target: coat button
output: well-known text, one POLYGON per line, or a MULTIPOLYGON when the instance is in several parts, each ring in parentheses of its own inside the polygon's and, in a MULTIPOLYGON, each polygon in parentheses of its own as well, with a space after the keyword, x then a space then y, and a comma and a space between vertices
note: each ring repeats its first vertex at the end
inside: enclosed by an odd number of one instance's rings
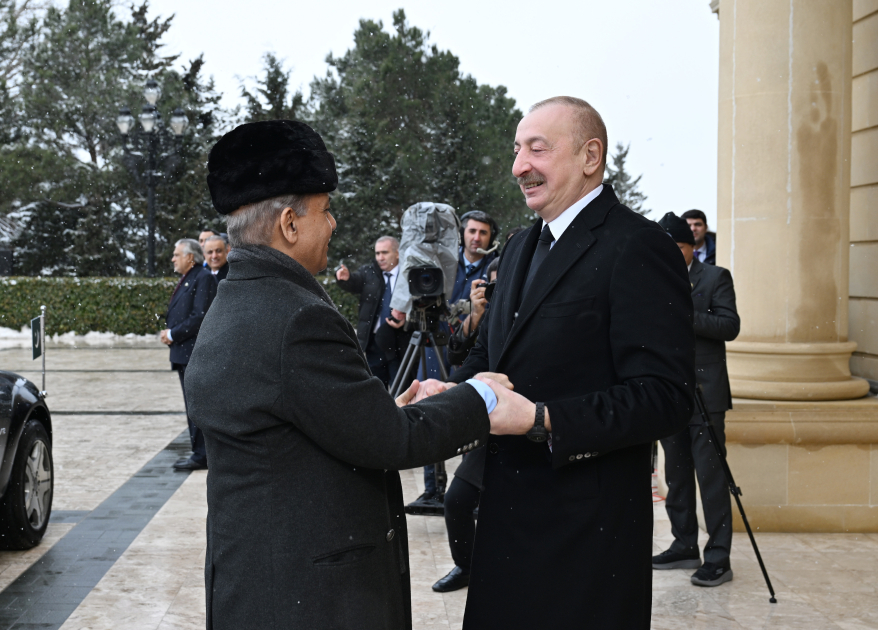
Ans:
POLYGON ((467 447, 468 450, 472 450, 474 446, 474 443, 469 443, 467 447))
POLYGON ((460 448, 457 449, 457 454, 461 454, 462 453, 462 449, 460 448))
POLYGON ((475 440, 473 444, 477 447, 479 444, 479 440, 475 440))
POLYGON ((498 454, 499 450, 499 446, 495 443, 491 443, 489 447, 489 452, 493 455, 494 455, 498 454))
POLYGON ((391 542, 395 536, 395 531, 394 529, 390 529, 388 533, 386 534, 386 538, 387 542, 391 542))

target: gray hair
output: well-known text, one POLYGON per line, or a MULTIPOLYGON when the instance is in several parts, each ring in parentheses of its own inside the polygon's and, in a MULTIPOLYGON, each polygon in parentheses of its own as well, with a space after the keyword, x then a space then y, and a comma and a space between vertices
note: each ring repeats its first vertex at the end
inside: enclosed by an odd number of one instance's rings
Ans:
POLYGON ((297 216, 302 217, 306 215, 308 210, 307 201, 308 195, 296 195, 290 194, 264 200, 243 206, 227 216, 227 231, 231 248, 240 247, 246 245, 269 245, 272 239, 275 227, 281 214, 286 207, 292 208, 297 216))
POLYGON ((203 264, 204 260, 203 250, 197 240, 188 238, 178 240, 175 244, 175 246, 184 245, 183 254, 192 254, 193 256, 195 265, 199 265, 203 264))
POLYGON ((385 235, 378 238, 375 243, 376 245, 381 242, 389 241, 393 250, 398 252, 399 248, 399 241, 394 237, 387 235, 385 235))
POLYGON ((205 246, 208 242, 213 241, 219 241, 223 242, 228 248, 228 242, 227 238, 226 238, 221 235, 212 235, 205 240, 205 246))

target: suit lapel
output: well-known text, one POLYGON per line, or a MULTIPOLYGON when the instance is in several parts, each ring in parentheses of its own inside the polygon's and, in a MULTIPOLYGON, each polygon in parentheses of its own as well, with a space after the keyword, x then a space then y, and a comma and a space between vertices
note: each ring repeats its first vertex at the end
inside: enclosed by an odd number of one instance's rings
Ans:
POLYGON ((509 290, 505 294, 502 313, 503 317, 502 328, 503 338, 507 339, 515 321, 515 315, 518 304, 518 300, 535 247, 542 229, 542 221, 538 221, 535 225, 530 228, 524 238, 513 265, 508 286, 509 290))
POLYGON ((702 280, 703 276, 702 272, 703 270, 703 264, 696 258, 694 258, 689 273, 690 284, 692 293, 694 295, 702 280))
MULTIPOLYGON (((513 313, 511 330, 505 336, 504 346, 498 364, 518 334, 552 290, 570 269, 592 246, 597 240, 592 230, 603 223, 611 208, 619 203, 610 185, 605 184, 601 194, 577 215, 554 246, 539 269, 530 293, 523 297, 517 316, 513 313)), ((539 222, 531 230, 526 243, 534 242, 531 248, 523 248, 516 267, 515 288, 520 291, 531 257, 528 252, 532 253, 543 224, 539 222)), ((517 301, 518 292, 512 291, 513 300, 517 301)))
POLYGON ((194 277, 193 272, 197 269, 194 267, 188 271, 181 280, 181 284, 179 288, 173 296, 169 304, 168 311, 170 312, 173 308, 176 302, 179 300, 183 293, 188 292, 188 288, 187 283, 191 282, 194 277))

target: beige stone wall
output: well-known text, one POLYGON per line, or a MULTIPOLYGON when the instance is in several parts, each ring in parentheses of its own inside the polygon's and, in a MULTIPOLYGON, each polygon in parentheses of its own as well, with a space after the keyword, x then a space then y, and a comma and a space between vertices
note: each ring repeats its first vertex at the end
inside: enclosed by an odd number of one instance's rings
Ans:
POLYGON ((851 370, 853 374, 878 382, 878 0, 853 0, 852 91, 851 190, 850 217, 850 271, 849 338, 858 344, 858 350, 851 359, 851 370))

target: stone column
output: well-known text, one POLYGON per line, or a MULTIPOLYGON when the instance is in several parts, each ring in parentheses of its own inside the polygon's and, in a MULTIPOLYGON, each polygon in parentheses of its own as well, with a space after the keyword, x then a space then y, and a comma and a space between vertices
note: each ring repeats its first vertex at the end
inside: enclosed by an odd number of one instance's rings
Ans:
POLYGON ((767 400, 841 400, 862 397, 868 392, 868 382, 851 376, 849 363, 856 344, 848 341, 848 296, 851 122, 851 68, 852 0, 721 0, 720 7, 720 69, 718 191, 718 264, 733 271, 742 325, 739 339, 728 345, 728 365, 734 397, 767 400))

